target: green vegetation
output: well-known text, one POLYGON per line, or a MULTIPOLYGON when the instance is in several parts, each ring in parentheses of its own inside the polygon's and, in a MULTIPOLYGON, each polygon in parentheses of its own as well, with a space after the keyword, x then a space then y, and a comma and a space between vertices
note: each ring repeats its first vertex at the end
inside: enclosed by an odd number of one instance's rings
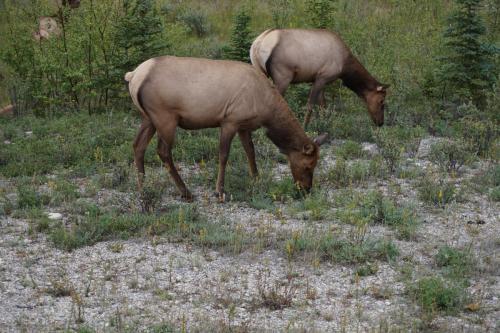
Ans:
POLYGON ((492 89, 496 79, 493 58, 493 54, 497 51, 494 46, 485 41, 486 28, 480 14, 482 0, 454 0, 457 6, 448 19, 448 27, 444 33, 446 54, 441 60, 441 67, 438 73, 439 83, 446 94, 452 98, 456 96, 463 101, 472 99, 477 106, 484 107, 488 90, 492 89))
POLYGON ((423 201, 429 204, 433 205, 437 207, 443 208, 454 200, 456 196, 456 191, 455 184, 442 179, 435 179, 432 175, 428 175, 421 180, 418 186, 418 190, 419 198, 423 201))
POLYGON ((463 142, 452 141, 450 140, 446 140, 437 143, 432 146, 431 151, 429 156, 429 160, 438 165, 443 171, 451 173, 452 172, 456 173, 465 165, 469 164, 473 161, 474 157, 472 153, 470 148, 463 142))
POLYGON ((389 261, 393 260, 400 254, 394 242, 382 239, 369 239, 361 241, 352 241, 338 238, 330 233, 305 231, 294 233, 291 238, 286 241, 285 246, 285 252, 288 258, 293 258, 299 255, 309 254, 320 260, 346 264, 364 263, 370 260, 384 260, 389 261))
POLYGON ((410 293, 412 296, 419 304, 426 315, 430 316, 434 316, 441 311, 449 314, 453 314, 459 311, 466 301, 462 286, 451 284, 438 277, 427 277, 421 279, 416 282, 415 286, 411 288, 410 293))
POLYGON ((139 235, 163 235, 172 241, 187 240, 203 247, 211 247, 239 252, 244 241, 244 236, 239 232, 223 222, 209 223, 203 216, 199 214, 194 206, 170 207, 168 213, 159 216, 152 214, 122 214, 104 213, 97 210, 91 213, 81 222, 67 227, 63 225, 56 224, 50 227, 48 231, 50 238, 56 247, 69 251, 84 246, 89 246, 101 241, 117 239, 126 239, 139 235))
POLYGON ((398 238, 408 240, 414 239, 416 230, 419 223, 418 218, 413 208, 399 205, 389 198, 384 196, 381 192, 376 191, 372 191, 358 198, 356 198, 344 208, 337 211, 337 215, 342 222, 363 228, 367 225, 372 224, 380 224, 385 225, 396 231, 398 238))
POLYGON ((225 52, 225 57, 228 59, 241 61, 246 62, 250 62, 249 50, 252 43, 251 32, 249 26, 251 18, 248 13, 244 9, 235 16, 233 29, 229 46, 225 52))

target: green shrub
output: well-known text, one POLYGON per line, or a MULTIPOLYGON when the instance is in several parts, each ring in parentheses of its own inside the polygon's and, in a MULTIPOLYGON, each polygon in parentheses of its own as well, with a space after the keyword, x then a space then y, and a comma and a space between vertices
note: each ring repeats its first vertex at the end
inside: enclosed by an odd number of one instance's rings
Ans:
POLYGON ((418 302, 422 309, 425 313, 432 316, 439 312, 443 312, 452 314, 457 312, 465 302, 466 298, 463 288, 460 286, 447 282, 440 278, 436 277, 426 277, 417 281, 414 286, 410 287, 410 293, 414 299, 418 302))
POLYGON ((39 208, 46 205, 50 202, 50 196, 37 192, 33 186, 27 185, 20 185, 17 189, 17 195, 18 193, 17 202, 17 207, 21 209, 28 208, 39 208))
POLYGON ((456 123, 455 127, 467 145, 471 147, 473 152, 478 155, 484 157, 494 157, 492 154, 492 149, 494 146, 500 132, 498 124, 494 121, 487 119, 481 120, 474 117, 465 117, 456 123))
POLYGON ((207 14, 202 11, 189 8, 182 13, 178 16, 178 20, 184 23, 189 29, 190 33, 194 34, 198 37, 204 37, 210 33, 211 27, 208 21, 207 14))
POLYGON ((368 193, 359 203, 355 203, 355 207, 345 210, 339 210, 338 215, 341 221, 351 224, 366 224, 370 223, 386 225, 396 231, 399 238, 407 240, 414 238, 415 232, 418 225, 418 218, 414 209, 407 207, 401 207, 378 191, 368 193))
POLYGON ((373 131, 373 137, 376 143, 379 148, 380 153, 384 159, 388 167, 390 172, 394 173, 400 164, 404 148, 402 144, 392 132, 389 129, 381 128, 373 131))
POLYGON ((470 251, 463 250, 459 250, 448 246, 444 246, 439 249, 435 259, 437 266, 446 269, 449 276, 455 279, 461 280, 471 273, 473 267, 473 263, 472 258, 470 251))
POLYGON ((456 193, 455 185, 453 183, 442 180, 443 179, 437 180, 433 179, 432 176, 425 176, 418 186, 418 190, 419 198, 423 201, 427 203, 431 204, 437 207, 444 208, 448 203, 452 202, 455 197, 456 193))
POLYGON ((51 197, 51 204, 58 205, 64 202, 70 202, 76 200, 80 196, 77 185, 65 180, 59 179, 55 181, 49 181, 49 186, 52 190, 51 197))
POLYGON ((429 156, 429 160, 438 165, 439 165, 442 170, 448 172, 458 172, 462 166, 469 164, 473 161, 474 157, 466 143, 458 141, 450 140, 444 140, 446 141, 441 141, 431 146, 431 150, 429 156))

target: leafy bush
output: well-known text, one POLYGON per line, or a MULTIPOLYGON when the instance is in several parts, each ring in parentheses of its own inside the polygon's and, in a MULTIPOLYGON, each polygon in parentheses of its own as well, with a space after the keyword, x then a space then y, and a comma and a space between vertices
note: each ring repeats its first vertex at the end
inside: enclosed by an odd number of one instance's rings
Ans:
POLYGON ((474 156, 469 148, 466 143, 458 141, 452 140, 444 140, 432 145, 431 150, 429 156, 429 160, 438 165, 439 165, 442 170, 448 172, 458 172, 462 166, 469 164, 473 160, 474 156))
POLYGON ((375 142, 379 148, 380 152, 386 163, 388 167, 390 172, 395 172, 398 167, 399 167, 404 149, 401 143, 397 138, 391 131, 387 129, 382 128, 373 131, 373 135, 375 142))
POLYGON ((454 127, 457 129, 460 135, 468 146, 470 146, 473 152, 483 157, 488 157, 491 153, 491 151, 498 137, 500 131, 499 128, 498 123, 492 120, 488 119, 481 120, 471 116, 462 118, 454 127))
POLYGON ((211 29, 206 13, 202 11, 192 9, 188 9, 178 16, 178 19, 184 23, 190 30, 194 34, 198 37, 203 37, 209 34, 211 29))

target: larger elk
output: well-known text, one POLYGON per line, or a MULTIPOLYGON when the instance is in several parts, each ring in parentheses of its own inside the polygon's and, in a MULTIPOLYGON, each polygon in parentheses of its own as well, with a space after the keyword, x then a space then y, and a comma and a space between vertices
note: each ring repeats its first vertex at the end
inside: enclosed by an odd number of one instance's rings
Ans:
POLYGON ((269 138, 288 158, 294 180, 303 189, 308 190, 312 187, 313 174, 319 155, 319 145, 325 140, 324 135, 313 141, 306 134, 282 97, 266 77, 249 65, 237 62, 165 56, 147 60, 125 76, 133 102, 140 111, 143 120, 134 143, 135 163, 139 173, 139 189, 144 175, 144 156, 147 145, 157 130, 159 136, 157 153, 165 165, 184 199, 191 200, 192 196, 177 171, 172 158, 172 150, 177 126, 190 130, 220 127, 219 160, 219 169, 216 190, 220 200, 224 201, 224 176, 232 139, 238 133, 248 159, 251 176, 257 176, 254 147, 251 136, 252 131, 265 126, 269 138))
POLYGON ((271 29, 264 32, 256 38, 251 47, 250 56, 253 65, 271 78, 275 83, 279 91, 283 96, 290 83, 313 82, 307 105, 307 110, 304 122, 304 127, 309 123, 313 106, 319 103, 324 105, 324 98, 323 91, 326 85, 340 78, 346 86, 357 94, 366 104, 370 115, 375 124, 379 126, 383 125, 384 119, 384 107, 387 85, 382 84, 373 77, 356 58, 352 53, 349 48, 338 35, 327 30, 281 29, 271 29))

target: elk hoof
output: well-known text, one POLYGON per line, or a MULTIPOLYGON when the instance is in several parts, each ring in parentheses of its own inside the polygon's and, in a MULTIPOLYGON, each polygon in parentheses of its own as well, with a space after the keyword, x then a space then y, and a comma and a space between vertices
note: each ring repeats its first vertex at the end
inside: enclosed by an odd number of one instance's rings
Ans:
POLYGON ((214 196, 218 199, 220 203, 224 203, 226 198, 226 193, 222 191, 223 192, 216 192, 218 191, 214 192, 214 196))
POLYGON ((181 195, 182 199, 188 202, 193 202, 194 198, 194 196, 188 191, 185 192, 181 195))

